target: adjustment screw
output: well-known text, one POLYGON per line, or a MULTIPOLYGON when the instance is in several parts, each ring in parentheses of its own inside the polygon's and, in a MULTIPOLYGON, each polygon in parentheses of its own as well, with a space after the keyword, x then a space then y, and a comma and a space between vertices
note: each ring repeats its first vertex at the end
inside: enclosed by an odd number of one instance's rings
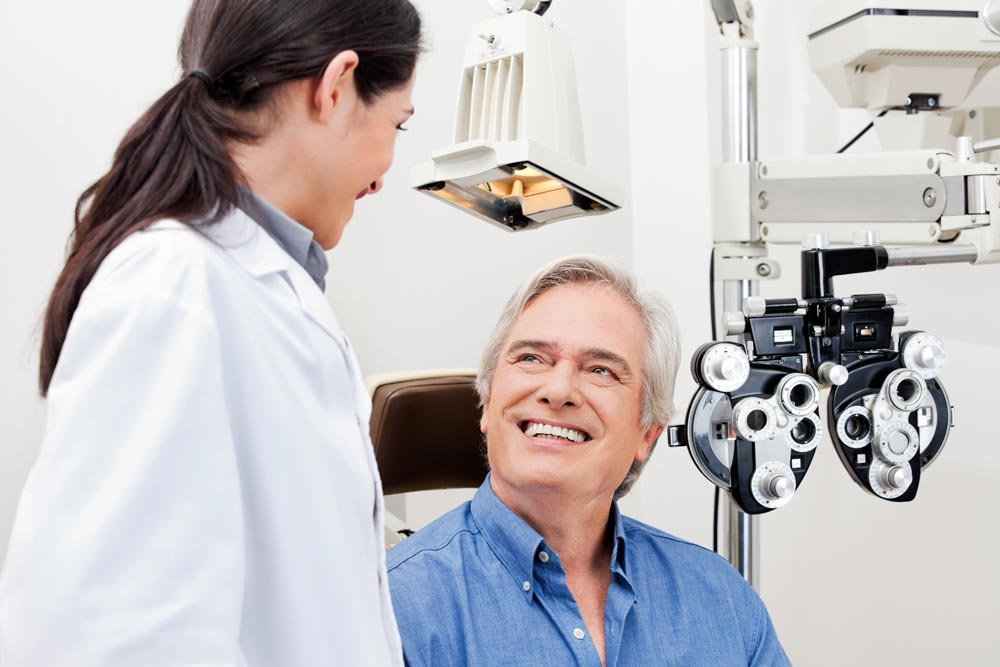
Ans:
POLYGON ((761 263, 757 265, 756 270, 757 274, 763 277, 767 277, 771 275, 772 271, 771 267, 766 263, 761 263))
POLYGON ((928 187, 923 194, 923 201, 926 207, 931 208, 936 204, 936 191, 932 188, 928 187))
POLYGON ((804 250, 823 250, 829 248, 829 240, 826 234, 817 233, 803 234, 801 248, 804 250))
POLYGON ((766 209, 769 204, 769 199, 766 191, 761 191, 758 197, 758 201, 760 209, 766 209))
POLYGON ((880 235, 878 231, 873 230, 857 231, 853 236, 853 243, 857 246, 864 246, 868 247, 873 246, 880 245, 880 235))

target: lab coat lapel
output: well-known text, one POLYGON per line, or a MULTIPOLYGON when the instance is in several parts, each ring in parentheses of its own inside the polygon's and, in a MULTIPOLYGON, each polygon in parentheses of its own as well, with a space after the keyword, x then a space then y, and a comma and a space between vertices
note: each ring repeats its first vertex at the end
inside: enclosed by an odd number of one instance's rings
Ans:
POLYGON ((305 314, 338 342, 341 348, 347 350, 347 340, 323 292, 303 268, 296 263, 293 271, 288 271, 288 276, 298 297, 300 306, 305 314))
POLYGON ((206 228, 206 232, 222 246, 241 266, 258 279, 273 273, 282 273, 296 295, 302 311, 342 347, 346 349, 346 338, 322 291, 304 269, 275 242, 267 232, 241 210, 234 210, 217 223, 206 228))

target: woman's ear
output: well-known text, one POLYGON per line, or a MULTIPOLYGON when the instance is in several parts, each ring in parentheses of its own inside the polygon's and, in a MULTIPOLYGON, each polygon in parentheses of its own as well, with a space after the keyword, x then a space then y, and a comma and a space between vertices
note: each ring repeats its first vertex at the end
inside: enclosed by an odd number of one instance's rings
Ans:
POLYGON ((320 121, 328 122, 335 113, 353 105, 357 97, 354 79, 354 73, 359 61, 359 55, 354 50, 347 50, 339 53, 328 63, 315 90, 313 102, 320 121))

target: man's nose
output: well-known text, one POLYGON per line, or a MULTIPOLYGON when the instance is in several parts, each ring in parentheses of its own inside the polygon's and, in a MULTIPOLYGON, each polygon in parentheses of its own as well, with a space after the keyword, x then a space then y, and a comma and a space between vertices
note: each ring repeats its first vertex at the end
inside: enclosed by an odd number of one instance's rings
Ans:
POLYGON ((380 177, 374 181, 369 185, 368 194, 371 195, 378 193, 382 189, 383 185, 383 178, 380 177))
POLYGON ((538 401, 554 408, 575 407, 582 405, 582 398, 577 383, 578 379, 575 367, 567 362, 556 364, 550 371, 544 374, 542 384, 537 393, 538 401))

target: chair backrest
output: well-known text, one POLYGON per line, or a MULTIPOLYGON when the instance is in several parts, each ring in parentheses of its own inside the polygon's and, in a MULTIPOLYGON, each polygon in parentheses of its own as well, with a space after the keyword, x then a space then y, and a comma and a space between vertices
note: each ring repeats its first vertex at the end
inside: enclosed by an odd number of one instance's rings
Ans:
POLYGON ((385 494, 448 488, 479 487, 488 472, 479 427, 480 408, 474 387, 475 371, 463 369, 374 376, 366 380, 373 404, 370 427, 372 440, 385 494))

